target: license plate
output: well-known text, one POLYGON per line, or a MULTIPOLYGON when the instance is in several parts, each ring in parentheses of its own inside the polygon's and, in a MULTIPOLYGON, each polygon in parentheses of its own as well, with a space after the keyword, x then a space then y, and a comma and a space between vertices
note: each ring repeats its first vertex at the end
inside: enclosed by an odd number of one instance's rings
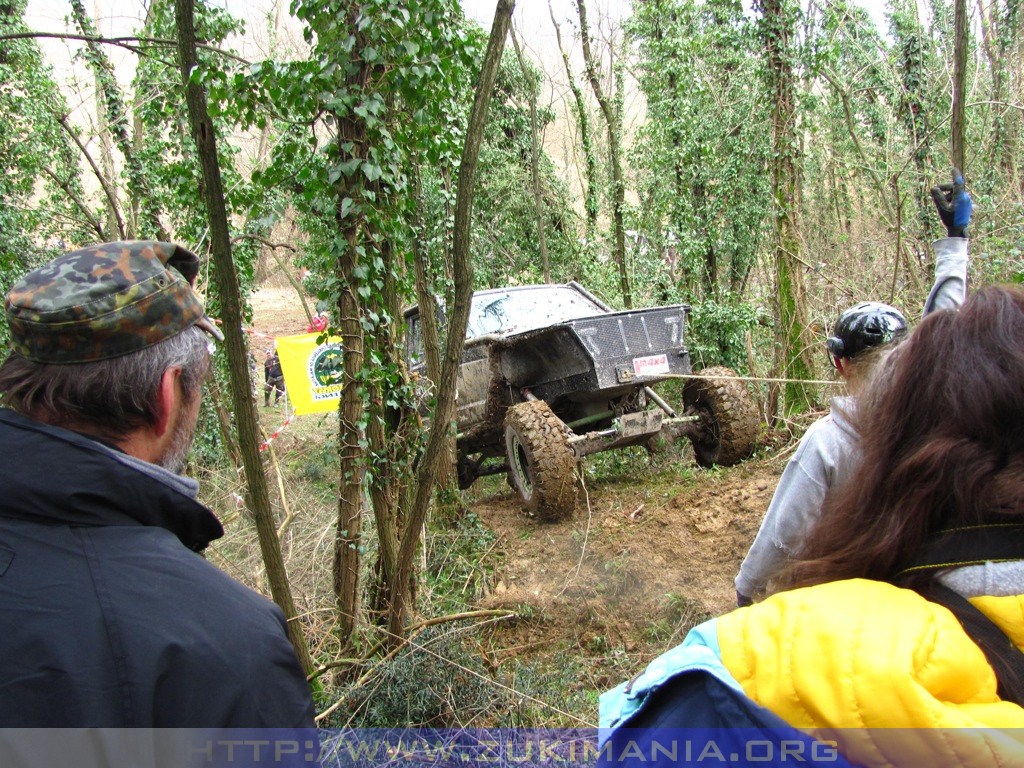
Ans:
POLYGON ((670 372, 668 359, 666 354, 657 355, 635 358, 633 360, 633 365, 634 371, 637 376, 644 376, 660 374, 666 374, 670 372))

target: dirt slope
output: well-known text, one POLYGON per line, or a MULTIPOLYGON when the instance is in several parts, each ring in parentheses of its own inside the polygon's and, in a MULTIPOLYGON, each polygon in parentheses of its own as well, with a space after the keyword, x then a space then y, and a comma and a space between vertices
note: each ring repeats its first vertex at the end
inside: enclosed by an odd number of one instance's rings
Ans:
POLYGON ((570 605, 586 602, 592 611, 643 623, 663 609, 670 595, 698 600, 708 613, 720 613, 734 606, 733 578, 766 509, 780 471, 776 461, 758 460, 725 470, 702 472, 676 486, 660 484, 656 491, 634 480, 625 484, 593 483, 574 520, 555 524, 541 523, 525 514, 512 492, 479 500, 473 509, 498 536, 505 559, 490 599, 491 604, 535 603, 545 608, 560 602, 570 605))

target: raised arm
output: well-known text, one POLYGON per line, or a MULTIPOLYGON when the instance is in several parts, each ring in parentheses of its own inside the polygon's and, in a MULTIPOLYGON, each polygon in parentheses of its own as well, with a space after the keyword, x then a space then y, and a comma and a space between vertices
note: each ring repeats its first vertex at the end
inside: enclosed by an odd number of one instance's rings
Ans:
POLYGON ((936 241, 934 245, 936 257, 934 282, 924 308, 924 316, 939 309, 959 309, 966 297, 968 260, 968 236, 966 230, 973 212, 973 202, 965 186, 964 178, 958 169, 953 168, 953 182, 932 187, 931 194, 941 220, 947 231, 947 237, 936 241))

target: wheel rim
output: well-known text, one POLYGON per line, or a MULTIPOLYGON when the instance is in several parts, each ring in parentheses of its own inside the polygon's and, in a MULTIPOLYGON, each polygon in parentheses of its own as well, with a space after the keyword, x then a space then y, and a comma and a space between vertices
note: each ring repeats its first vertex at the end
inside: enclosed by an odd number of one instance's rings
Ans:
POLYGON ((524 498, 529 499, 532 495, 533 491, 533 487, 528 469, 528 461, 525 450, 517 434, 513 439, 513 457, 515 473, 522 487, 522 491, 524 498))
POLYGON ((701 438, 692 440, 695 455, 702 466, 710 466, 716 462, 720 449, 720 438, 714 413, 708 405, 703 403, 699 403, 695 405, 695 412, 700 418, 705 430, 701 438))

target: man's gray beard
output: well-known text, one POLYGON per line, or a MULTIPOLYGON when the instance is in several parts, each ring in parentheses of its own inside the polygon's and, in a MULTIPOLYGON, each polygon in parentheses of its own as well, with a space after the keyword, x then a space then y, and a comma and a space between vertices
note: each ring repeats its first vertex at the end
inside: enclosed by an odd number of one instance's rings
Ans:
POLYGON ((175 428, 170 445, 167 450, 155 463, 159 466, 177 475, 182 475, 186 465, 188 456, 194 437, 196 427, 194 424, 190 426, 179 421, 175 428))

